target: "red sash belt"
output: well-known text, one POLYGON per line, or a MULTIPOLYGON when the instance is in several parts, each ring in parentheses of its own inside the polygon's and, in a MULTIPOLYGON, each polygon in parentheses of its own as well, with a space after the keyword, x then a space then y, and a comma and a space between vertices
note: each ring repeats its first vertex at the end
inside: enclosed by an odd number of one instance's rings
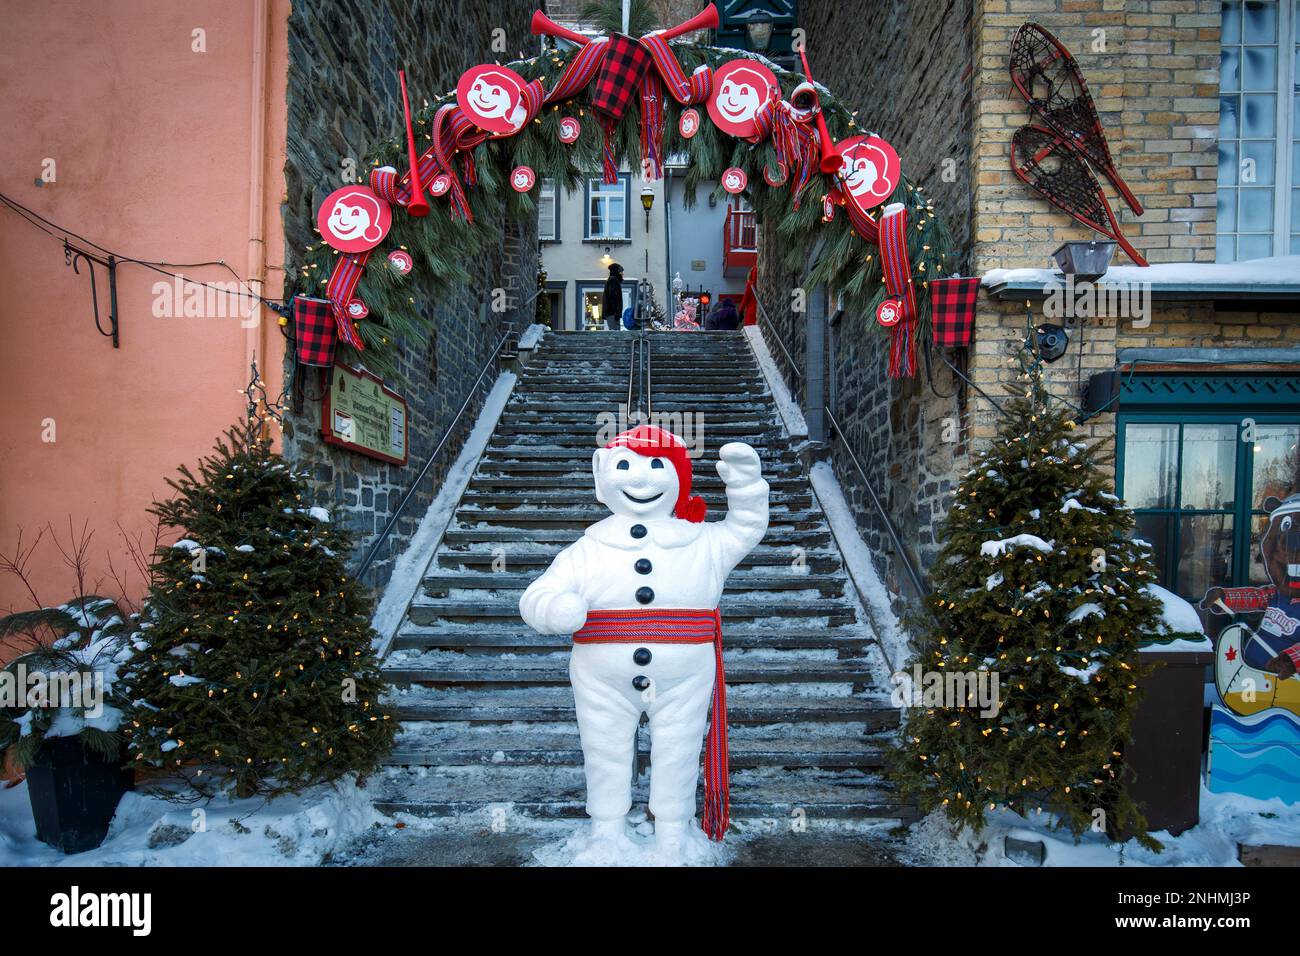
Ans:
POLYGON ((723 667, 721 621, 720 610, 688 609, 625 610, 591 610, 583 627, 573 635, 574 642, 580 644, 623 643, 648 643, 713 644, 715 648, 716 666, 712 714, 704 755, 705 801, 703 829, 711 839, 722 840, 729 823, 729 795, 725 675, 723 667))

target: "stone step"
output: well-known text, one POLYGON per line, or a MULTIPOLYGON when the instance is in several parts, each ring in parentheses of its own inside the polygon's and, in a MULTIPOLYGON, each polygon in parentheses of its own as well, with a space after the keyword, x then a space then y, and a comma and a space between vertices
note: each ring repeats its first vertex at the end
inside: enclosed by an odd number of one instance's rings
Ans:
MULTIPOLYGON (((451 547, 479 544, 498 546, 509 544, 535 544, 541 547, 571 543, 581 537, 584 532, 581 527, 570 526, 553 528, 541 527, 529 528, 483 527, 461 523, 452 525, 444 534, 444 542, 451 547)), ((831 533, 824 521, 799 528, 769 528, 759 548, 786 549, 798 548, 810 554, 831 544, 831 533)), ((782 552, 787 562, 795 557, 791 550, 782 552)))
MULTIPOLYGON (((469 485, 470 492, 477 493, 490 489, 497 490, 513 489, 522 494, 534 494, 530 489, 541 489, 545 491, 568 487, 583 488, 585 493, 590 495, 592 490, 592 471, 588 468, 581 470, 556 471, 546 475, 488 474, 481 471, 474 474, 469 485)), ((794 474, 782 477, 770 474, 763 475, 773 493, 810 494, 807 481, 794 474)), ((693 476, 692 491, 697 494, 702 490, 721 493, 725 489, 725 485, 712 469, 704 468, 701 473, 693 476)))
MULTIPOLYGON (((456 517, 462 524, 471 523, 503 524, 512 527, 543 525, 558 527, 578 526, 583 527, 609 516, 608 510, 593 500, 590 505, 546 508, 523 506, 507 510, 498 508, 476 508, 473 504, 457 509, 456 517)), ((800 529, 814 526, 823 520, 820 512, 804 509, 788 509, 783 506, 775 506, 769 512, 769 529, 782 527, 800 529)))
MULTIPOLYGON (((573 721, 574 703, 571 687, 566 686, 531 686, 512 688, 428 688, 417 685, 396 690, 384 700, 384 706, 395 719, 460 722, 573 721)), ((860 723, 870 733, 897 728, 901 714, 885 696, 799 696, 786 694, 774 695, 761 685, 740 686, 728 695, 728 725, 817 722, 827 724, 860 723)))
MULTIPOLYGON (((570 509, 599 504, 594 498, 594 490, 588 482, 588 486, 576 485, 566 488, 531 491, 525 495, 518 492, 478 489, 472 485, 461 498, 461 508, 484 508, 513 509, 550 507, 570 509)), ((805 487, 804 491, 786 490, 774 491, 769 494, 769 509, 773 512, 783 508, 788 511, 809 509, 812 504, 812 492, 805 487)), ((692 482, 692 494, 701 497, 710 508, 725 514, 728 500, 722 487, 699 486, 692 482)))
MULTIPOLYGON (((843 594, 844 575, 803 573, 789 568, 776 572, 737 571, 727 577, 725 592, 747 593, 753 591, 816 591, 825 596, 839 596, 843 594)), ((521 592, 538 577, 536 573, 476 572, 444 573, 427 574, 423 579, 422 585, 426 593, 446 594, 450 589, 466 589, 489 590, 494 592, 511 591, 521 592)))
MULTIPOLYGON (((503 571, 527 569, 529 573, 536 574, 547 567, 562 547, 562 543, 554 541, 553 546, 525 551, 494 547, 490 549, 458 547, 441 549, 437 554, 432 571, 436 573, 458 573, 463 570, 497 573, 498 563, 504 561, 503 571)), ((760 568, 767 573, 779 573, 821 575, 841 575, 843 571, 838 553, 830 550, 805 550, 796 556, 790 550, 760 546, 742 560, 733 575, 760 568), (797 556, 800 564, 794 564, 797 556)))
MULTIPOLYGON (((486 766, 390 769, 369 777, 365 785, 380 812, 432 817, 455 816, 480 811, 492 805, 509 805, 510 812, 537 819, 585 817, 585 781, 580 767, 486 766)), ((819 770, 751 769, 730 774, 730 806, 732 819, 767 818, 789 819, 798 810, 812 819, 862 817, 915 820, 916 812, 879 773, 857 770, 819 770)), ((649 791, 645 776, 634 789, 634 804, 644 806, 649 791)))
MULTIPOLYGON (((421 654, 404 650, 393 652, 383 663, 383 675, 394 684, 568 684, 568 653, 539 655, 474 655, 440 651, 421 654)), ((878 679, 871 662, 864 658, 833 659, 808 657, 799 653, 777 653, 760 657, 745 653, 723 651, 727 685, 751 683, 837 683, 866 686, 878 679)))
MULTIPOLYGON (((542 635, 523 625, 507 626, 488 625, 481 622, 466 625, 446 624, 419 625, 407 621, 394 638, 393 649, 438 650, 456 650, 474 648, 493 648, 505 651, 565 651, 572 647, 572 638, 567 635, 542 635)), ((737 649, 801 650, 810 649, 834 649, 853 655, 864 654, 872 638, 864 628, 852 625, 812 628, 762 626, 749 628, 724 623, 724 646, 737 649)))
MULTIPOLYGON (((724 592, 720 606, 723 616, 733 620, 822 618, 829 626, 856 623, 856 616, 852 605, 841 599, 821 598, 814 602, 805 603, 757 601, 724 592)), ((522 624, 516 601, 506 599, 478 600, 445 599, 439 600, 418 597, 409 607, 408 619, 417 624, 434 624, 439 622, 481 618, 502 619, 522 624)))
MULTIPOLYGON (((485 448, 484 458, 490 465, 504 460, 522 463, 533 461, 561 461, 573 463, 569 467, 576 467, 583 460, 590 467, 592 452, 598 447, 592 439, 584 445, 562 446, 543 444, 490 444, 485 448)), ((792 466, 798 463, 797 453, 783 445, 768 444, 754 445, 765 468, 771 463, 792 466)), ((718 447, 726 442, 705 444, 705 459, 716 461, 718 447)))
MULTIPOLYGON (((437 767, 483 765, 582 766, 583 758, 577 725, 568 721, 542 724, 484 724, 415 722, 406 724, 383 761, 384 765, 437 767)), ((885 765, 892 743, 886 738, 867 736, 864 725, 838 724, 832 734, 817 723, 777 727, 749 726, 729 727, 728 742, 729 763, 732 770, 758 767, 879 769, 885 765)))

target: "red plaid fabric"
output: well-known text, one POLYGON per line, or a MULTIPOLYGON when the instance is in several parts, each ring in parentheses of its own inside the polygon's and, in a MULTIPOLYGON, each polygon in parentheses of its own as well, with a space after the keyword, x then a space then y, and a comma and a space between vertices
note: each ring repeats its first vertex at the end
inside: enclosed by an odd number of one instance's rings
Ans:
POLYGON ((973 338, 974 324, 980 281, 979 276, 930 280, 928 285, 931 307, 931 323, 933 342, 938 347, 953 348, 970 346, 973 338))
POLYGON ((1235 612, 1249 612, 1266 610, 1277 593, 1276 587, 1271 586, 1264 587, 1232 587, 1223 589, 1224 594, 1222 599, 1225 605, 1235 612))
POLYGON ((329 367, 333 366, 337 339, 337 330, 329 300, 296 296, 293 300, 293 309, 297 359, 300 364, 319 367, 329 367))
POLYGON ((636 39, 616 33, 604 44, 607 48, 593 89, 592 106, 599 114, 604 133, 603 160, 603 181, 609 185, 618 182, 618 170, 612 143, 614 128, 625 112, 633 97, 639 94, 643 77, 654 58, 636 39))

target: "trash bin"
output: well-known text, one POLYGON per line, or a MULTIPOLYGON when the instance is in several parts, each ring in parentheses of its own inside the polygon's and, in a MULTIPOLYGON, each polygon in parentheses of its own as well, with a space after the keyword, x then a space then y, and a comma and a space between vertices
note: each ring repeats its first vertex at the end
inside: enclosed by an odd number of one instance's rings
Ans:
POLYGON ((1158 645, 1141 652, 1141 662, 1157 667, 1139 683, 1145 693, 1132 722, 1132 742, 1124 749, 1128 791, 1145 815, 1149 831, 1167 830, 1174 836, 1197 824, 1199 817, 1199 800, 1204 719, 1205 668, 1214 658, 1208 642, 1192 650, 1163 649, 1158 645))

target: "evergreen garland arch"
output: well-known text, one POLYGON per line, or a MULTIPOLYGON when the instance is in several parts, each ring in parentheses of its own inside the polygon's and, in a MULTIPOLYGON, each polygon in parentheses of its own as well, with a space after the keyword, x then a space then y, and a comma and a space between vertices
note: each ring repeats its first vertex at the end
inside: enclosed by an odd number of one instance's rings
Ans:
MULTIPOLYGON (((434 320, 422 313, 413 297, 410 278, 418 272, 432 278, 435 295, 471 280, 463 264, 495 244, 500 214, 516 221, 531 218, 537 206, 534 197, 544 178, 569 192, 582 188, 583 177, 601 173, 604 133, 591 108, 593 82, 563 102, 544 105, 536 117, 513 136, 489 139, 473 150, 478 184, 464 188, 472 220, 455 217, 446 197, 432 198, 429 216, 416 219, 396 207, 390 232, 377 248, 356 289, 370 314, 355 325, 365 348, 359 353, 340 341, 340 358, 392 379, 398 377, 396 351, 408 342, 426 341, 434 332, 434 320), (528 193, 515 192, 508 184, 509 171, 521 164, 533 168, 537 182, 528 193), (385 256, 398 248, 411 252, 415 266, 406 276, 385 265, 385 256), (559 140, 559 122, 570 115, 581 120, 580 138, 568 145, 559 140)), ((836 177, 815 171, 797 199, 788 183, 771 187, 763 178, 764 167, 777 165, 772 137, 755 144, 727 135, 705 117, 690 140, 680 134, 677 122, 684 107, 665 96, 663 156, 688 155, 691 161, 685 178, 686 206, 693 207, 702 189, 724 198, 720 177, 730 166, 744 170, 750 182, 746 194, 760 221, 775 222, 780 243, 777 260, 784 269, 801 270, 819 241, 820 253, 805 281, 810 288, 826 284, 842 294, 845 308, 873 313, 886 296, 879 251, 856 232, 843 211, 825 222, 822 200, 836 184, 836 177)), ((907 249, 917 299, 917 341, 927 334, 930 310, 927 281, 951 273, 954 263, 950 232, 921 188, 903 175, 888 203, 903 203, 907 212, 907 249)), ((672 50, 687 76, 703 64, 715 70, 727 61, 744 58, 759 61, 776 75, 784 99, 806 78, 749 51, 674 42, 672 50)), ((293 271, 295 293, 321 297, 340 254, 320 240, 305 248, 293 271)), ((547 47, 541 54, 504 63, 528 82, 540 79, 550 91, 580 48, 561 50, 547 47)), ((641 163, 640 113, 634 104, 617 123, 611 140, 617 165, 638 169, 641 163)), ((818 85, 821 109, 833 141, 864 133, 850 110, 832 92, 818 85)), ((365 176, 375 167, 409 168, 405 138, 402 132, 375 144, 364 157, 365 176)), ((418 153, 430 146, 436 111, 457 98, 453 89, 424 102, 411 112, 418 153)), ((884 329, 870 324, 885 348, 884 329)))

